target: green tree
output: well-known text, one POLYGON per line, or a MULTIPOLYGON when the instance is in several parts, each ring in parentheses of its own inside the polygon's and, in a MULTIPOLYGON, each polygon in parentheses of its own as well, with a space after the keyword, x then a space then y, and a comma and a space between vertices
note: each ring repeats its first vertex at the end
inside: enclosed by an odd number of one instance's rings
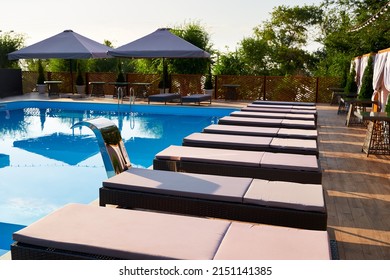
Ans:
POLYGON ((227 52, 229 53, 219 55, 216 63, 214 67, 214 73, 217 75, 241 75, 247 73, 245 72, 244 72, 246 68, 244 63, 239 53, 237 52, 227 52))
MULTIPOLYGON (((210 36, 204 27, 198 22, 189 22, 182 25, 178 25, 171 29, 172 33, 182 38, 192 44, 212 54, 213 53, 212 46, 210 40, 210 36)), ((189 74, 206 74, 208 70, 209 59, 191 58, 193 59, 170 59, 170 69, 172 73, 189 74)))
POLYGON ((24 42, 24 37, 23 35, 12 32, 5 32, 0 34, 0 68, 18 68, 18 60, 9 60, 8 58, 8 54, 19 49, 23 46, 24 42))
POLYGON ((255 36, 266 42, 267 48, 267 56, 270 63, 269 68, 270 73, 274 75, 293 75, 300 74, 307 75, 312 72, 315 64, 315 57, 306 49, 311 42, 316 41, 315 31, 322 21, 322 11, 319 7, 312 5, 305 5, 301 7, 297 6, 293 7, 281 6, 276 7, 271 14, 271 19, 254 29, 255 36))
POLYGON ((234 64, 240 66, 239 70, 240 74, 259 75, 310 75, 316 68, 316 64, 319 59, 306 48, 320 35, 316 33, 322 21, 322 9, 314 5, 310 6, 300 6, 291 7, 283 6, 275 7, 271 15, 271 19, 262 23, 254 28, 254 33, 250 38, 245 38, 239 43, 239 47, 236 54, 226 54, 220 57, 218 65, 218 71, 226 73, 234 73, 231 68, 234 64))
POLYGON ((356 94, 358 89, 356 81, 356 76, 355 63, 353 63, 352 68, 351 68, 347 78, 346 86, 345 86, 344 90, 346 94, 356 94))
POLYGON ((390 16, 388 12, 383 13, 364 28, 355 28, 360 26, 378 12, 389 1, 381 0, 324 0, 321 7, 324 11, 324 19, 322 25, 322 36, 321 41, 324 46, 323 51, 324 55, 318 66, 318 73, 327 75, 338 76, 342 76, 345 63, 354 57, 383 49, 388 48, 390 43, 390 30, 388 27, 388 21, 390 16))

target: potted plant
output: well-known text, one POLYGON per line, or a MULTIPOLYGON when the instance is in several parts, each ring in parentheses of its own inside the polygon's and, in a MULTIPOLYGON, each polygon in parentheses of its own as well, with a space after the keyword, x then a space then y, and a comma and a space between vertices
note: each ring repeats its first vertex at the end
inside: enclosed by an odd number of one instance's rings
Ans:
POLYGON ((206 75, 206 79, 204 85, 204 90, 205 94, 209 94, 212 95, 213 93, 213 81, 211 71, 211 67, 209 64, 208 74, 206 75))
POLYGON ((122 83, 126 82, 126 80, 123 73, 121 64, 119 62, 118 67, 118 72, 116 82, 118 83, 122 83))
POLYGON ((171 83, 171 78, 168 72, 168 67, 167 63, 163 60, 163 70, 162 74, 161 79, 158 86, 160 90, 160 94, 161 93, 169 92, 170 91, 171 83))
POLYGON ((46 91, 46 84, 43 82, 46 80, 45 78, 43 66, 41 60, 38 60, 38 76, 36 86, 37 90, 40 94, 44 94, 46 91))
POLYGON ((84 77, 83 77, 80 64, 78 64, 77 70, 76 85, 76 89, 78 94, 85 94, 86 92, 86 86, 84 81, 84 77))
POLYGON ((121 98, 122 98, 127 95, 126 94, 127 89, 125 88, 127 87, 126 80, 125 76, 122 70, 122 66, 120 62, 118 64, 118 70, 115 87, 114 97, 121 98))

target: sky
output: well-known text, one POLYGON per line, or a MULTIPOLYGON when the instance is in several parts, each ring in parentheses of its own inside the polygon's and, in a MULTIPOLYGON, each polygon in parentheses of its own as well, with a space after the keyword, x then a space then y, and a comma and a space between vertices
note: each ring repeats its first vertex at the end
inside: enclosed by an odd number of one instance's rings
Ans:
POLYGON ((174 27, 183 25, 190 22, 195 22, 203 26, 210 35, 211 42, 215 48, 221 51, 234 51, 238 43, 244 38, 253 35, 253 29, 264 21, 270 19, 270 14, 274 7, 283 5, 292 7, 322 3, 322 0, 186 0, 140 0, 136 1, 128 0, 70 0, 64 1, 42 0, 15 0, 11 1, 3 1, 0 22, 0 31, 7 32, 12 31, 25 36, 25 47, 69 29, 82 35, 101 43, 105 40, 110 40, 115 48, 144 36, 162 27, 174 27))

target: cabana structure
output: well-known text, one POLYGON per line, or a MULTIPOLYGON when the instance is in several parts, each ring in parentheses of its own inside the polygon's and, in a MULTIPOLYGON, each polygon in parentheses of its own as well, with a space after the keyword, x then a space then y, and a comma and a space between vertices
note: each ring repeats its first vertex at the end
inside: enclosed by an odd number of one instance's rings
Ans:
POLYGON ((388 49, 382 50, 377 53, 374 64, 373 85, 374 91, 372 97, 372 101, 378 101, 381 113, 385 111, 386 103, 387 105, 389 100, 390 82, 390 58, 389 56, 390 48, 388 49))

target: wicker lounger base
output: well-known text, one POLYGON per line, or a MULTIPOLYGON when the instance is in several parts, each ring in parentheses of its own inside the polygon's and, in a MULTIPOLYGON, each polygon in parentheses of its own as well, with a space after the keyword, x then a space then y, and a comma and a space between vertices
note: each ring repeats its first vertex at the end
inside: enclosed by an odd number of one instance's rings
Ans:
POLYGON ((294 154, 311 155, 315 155, 318 159, 319 153, 318 149, 315 150, 311 149, 304 149, 294 148, 290 147, 288 148, 280 147, 282 148, 267 146, 255 145, 249 146, 251 145, 240 145, 240 143, 234 144, 236 143, 228 143, 218 142, 214 143, 210 142, 203 142, 187 141, 183 140, 182 146, 198 147, 209 148, 214 148, 239 150, 256 151, 262 151, 276 153, 289 153, 294 154))
MULTIPOLYGON (((69 251, 31 245, 18 242, 11 245, 12 259, 15 260, 121 260, 121 259, 109 257, 103 255, 85 254, 78 252, 69 251)), ((339 257, 337 243, 335 240, 330 240, 330 244, 331 254, 332 260, 339 260, 339 257)))
POLYGON ((120 259, 102 255, 90 254, 83 253, 64 250, 54 248, 50 248, 32 245, 19 242, 14 242, 11 246, 11 252, 13 260, 122 260, 120 259))
POLYGON ((200 105, 202 101, 210 101, 207 103, 211 104, 212 103, 212 99, 211 95, 199 94, 193 94, 195 95, 186 96, 182 96, 181 100, 181 104, 186 103, 198 103, 198 105, 200 105))
POLYGON ((222 164, 215 164, 204 162, 180 161, 160 159, 155 158, 153 161, 153 169, 181 172, 188 172, 206 174, 219 175, 237 177, 242 177, 255 178, 276 181, 283 181, 307 184, 322 184, 322 171, 305 171, 281 169, 265 168, 245 166, 222 164))
POLYGON ((108 204, 117 205, 124 208, 141 209, 145 209, 173 213, 184 214, 205 217, 210 217, 241 221, 259 223, 315 230, 326 230, 327 226, 327 216, 326 212, 304 211, 290 209, 240 203, 217 201, 213 200, 199 199, 188 197, 149 193, 129 190, 123 190, 105 187, 100 188, 100 206, 105 206, 108 204))

